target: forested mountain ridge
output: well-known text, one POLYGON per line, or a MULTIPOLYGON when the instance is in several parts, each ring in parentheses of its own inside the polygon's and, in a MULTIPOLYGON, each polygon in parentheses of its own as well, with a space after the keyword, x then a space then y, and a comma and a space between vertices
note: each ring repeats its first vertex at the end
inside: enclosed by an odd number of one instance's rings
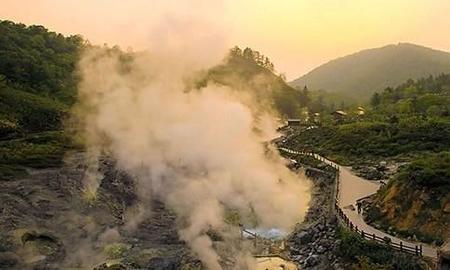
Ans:
POLYGON ((63 35, 51 32, 41 26, 27 26, 7 21, 0 21, 0 138, 9 134, 7 128, 17 127, 15 132, 35 132, 59 129, 61 113, 67 109, 74 101, 76 93, 76 79, 75 68, 79 53, 84 41, 81 37, 77 36, 64 37, 63 35))
POLYGON ((376 91, 380 91, 387 87, 398 85, 409 79, 417 79, 431 75, 438 75, 442 73, 450 73, 450 53, 408 43, 400 43, 396 45, 389 45, 379 48, 365 50, 346 56, 331 61, 318 67, 290 83, 294 87, 302 88, 306 85, 310 90, 325 90, 329 92, 334 92, 365 101, 376 91))
POLYGON ((283 75, 276 75, 274 72, 274 65, 269 59, 258 51, 246 47, 243 51, 238 47, 234 47, 229 53, 222 64, 216 66, 208 70, 197 83, 201 86, 211 82, 232 87, 235 91, 244 91, 251 95, 256 102, 263 107, 272 109, 277 112, 283 117, 297 117, 301 110, 306 104, 301 92, 293 88, 286 83, 283 75))
POLYGON ((389 87, 373 95, 370 104, 366 104, 364 114, 358 115, 350 109, 347 115, 330 122, 322 121, 318 127, 294 134, 285 143, 290 149, 310 149, 342 164, 352 165, 356 172, 368 178, 377 179, 381 177, 389 177, 389 183, 377 192, 365 213, 367 221, 394 234, 418 239, 425 242, 441 244, 450 236, 450 183, 449 179, 450 171, 449 162, 450 152, 450 75, 431 76, 415 80, 409 80, 396 87, 389 87), (385 176, 386 168, 379 170, 381 164, 388 164, 394 170, 385 176))
MULTIPOLYGON (((77 63, 83 49, 90 46, 83 38, 77 35, 67 37, 50 31, 42 26, 28 26, 8 21, 0 21, 0 178, 10 178, 24 174, 27 168, 38 168, 60 166, 65 152, 70 145, 63 130, 63 123, 69 113, 70 107, 77 101, 77 63)), ((273 63, 265 56, 249 48, 243 50, 233 48, 223 63, 202 73, 198 83, 204 84, 211 80, 218 84, 227 85, 234 89, 251 92, 251 96, 256 96, 258 102, 279 112, 281 116, 288 117, 297 115, 301 106, 301 93, 288 85, 281 76, 275 75, 273 63)), ((120 50, 117 46, 109 50, 120 50)), ((128 58, 132 59, 132 54, 127 54, 128 58)))
POLYGON ((84 40, 79 36, 64 37, 63 35, 51 32, 41 26, 27 26, 9 21, 0 21, 0 178, 8 178, 25 173, 25 166, 34 168, 60 166, 63 154, 68 145, 62 130, 62 122, 70 107, 75 102, 77 80, 75 71, 80 51, 84 45, 84 40))

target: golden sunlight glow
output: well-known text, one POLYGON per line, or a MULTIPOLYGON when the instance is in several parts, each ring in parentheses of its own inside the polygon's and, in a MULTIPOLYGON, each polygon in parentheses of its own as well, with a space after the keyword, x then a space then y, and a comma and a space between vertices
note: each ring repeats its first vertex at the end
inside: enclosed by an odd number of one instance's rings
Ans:
POLYGON ((129 1, 107 0, 40 0, 0 0, 0 19, 7 19, 30 24, 41 24, 53 30, 67 34, 72 33, 80 33, 94 43, 118 44, 123 47, 145 48, 149 41, 148 30, 162 19, 187 16, 191 18, 208 16, 209 21, 216 23, 226 35, 226 46, 236 45, 252 47, 271 57, 279 71, 286 72, 290 80, 331 59, 363 49, 401 42, 409 42, 444 50, 450 50, 450 0, 320 0, 231 0, 153 1, 137 0, 129 1))

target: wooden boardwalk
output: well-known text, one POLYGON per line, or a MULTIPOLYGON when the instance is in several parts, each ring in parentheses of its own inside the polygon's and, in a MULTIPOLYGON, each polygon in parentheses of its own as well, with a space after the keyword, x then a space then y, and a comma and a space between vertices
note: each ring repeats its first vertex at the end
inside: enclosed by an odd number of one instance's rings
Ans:
POLYGON ((356 232, 366 239, 378 242, 389 246, 394 249, 420 256, 424 256, 437 259, 437 248, 423 243, 406 240, 390 235, 375 228, 369 225, 363 220, 362 216, 355 211, 357 200, 373 194, 379 189, 380 185, 378 182, 367 180, 357 176, 352 172, 350 168, 340 165, 323 157, 313 153, 295 151, 287 148, 279 148, 279 150, 292 154, 305 155, 311 156, 336 168, 337 172, 336 176, 335 199, 335 210, 337 215, 344 225, 356 232))

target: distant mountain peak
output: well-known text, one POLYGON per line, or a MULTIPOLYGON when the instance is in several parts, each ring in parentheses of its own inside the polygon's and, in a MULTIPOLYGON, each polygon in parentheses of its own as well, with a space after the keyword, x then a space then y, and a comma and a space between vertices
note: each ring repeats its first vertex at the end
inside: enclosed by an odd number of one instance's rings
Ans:
POLYGON ((346 95, 355 97, 360 100, 367 100, 374 92, 379 91, 389 86, 393 87, 409 79, 416 79, 432 75, 438 75, 444 73, 450 73, 450 53, 407 42, 401 42, 397 44, 390 44, 382 47, 363 50, 349 55, 332 60, 316 68, 290 83, 293 87, 304 87, 305 85, 312 90, 325 90, 331 92, 337 92, 346 95))

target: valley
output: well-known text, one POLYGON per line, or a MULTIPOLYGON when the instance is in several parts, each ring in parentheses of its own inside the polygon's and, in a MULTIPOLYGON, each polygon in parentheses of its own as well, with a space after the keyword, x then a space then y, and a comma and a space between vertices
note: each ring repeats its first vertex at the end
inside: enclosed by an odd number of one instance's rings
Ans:
MULTIPOLYGON (((136 51, 106 44, 98 45, 79 35, 62 35, 39 25, 28 25, 0 19, 0 269, 11 270, 86 270, 323 270, 443 270, 448 268, 447 248, 450 238, 450 53, 409 43, 403 43, 365 50, 333 60, 288 83, 286 77, 267 56, 255 48, 234 46, 224 49, 213 42, 201 44, 184 36, 186 27, 200 33, 193 24, 175 23, 177 31, 164 30, 153 38, 151 49, 136 51)), ((214 34, 214 41, 222 40, 214 34)))

